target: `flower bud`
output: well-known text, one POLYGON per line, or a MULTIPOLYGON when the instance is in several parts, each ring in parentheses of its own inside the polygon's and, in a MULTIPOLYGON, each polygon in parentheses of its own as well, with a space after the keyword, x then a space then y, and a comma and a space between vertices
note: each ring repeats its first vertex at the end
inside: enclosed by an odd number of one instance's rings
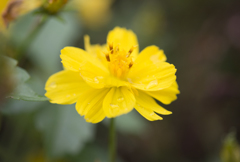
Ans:
POLYGON ((46 0, 43 6, 45 10, 51 14, 55 14, 59 12, 65 5, 68 1, 69 0, 46 0))

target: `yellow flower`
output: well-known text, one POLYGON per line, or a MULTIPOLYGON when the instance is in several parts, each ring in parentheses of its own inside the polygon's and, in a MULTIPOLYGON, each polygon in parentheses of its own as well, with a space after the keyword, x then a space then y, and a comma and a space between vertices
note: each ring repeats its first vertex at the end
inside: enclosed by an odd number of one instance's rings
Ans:
POLYGON ((171 112, 158 105, 153 98, 158 100, 167 105, 177 98, 176 96, 179 92, 175 74, 176 70, 174 65, 167 63, 163 50, 161 50, 156 46, 147 46, 138 56, 138 43, 136 35, 130 30, 124 28, 116 27, 107 35, 107 45, 90 45, 90 40, 88 36, 85 36, 85 50, 73 47, 66 47, 61 50, 61 57, 63 65, 65 69, 51 76, 46 83, 45 89, 47 91, 45 95, 49 98, 51 103, 64 104, 72 104, 76 102, 76 109, 80 115, 84 116, 87 122, 97 123, 101 121, 106 117, 111 118, 130 112, 134 107, 142 116, 151 121, 163 119, 155 113, 166 115, 171 114, 171 112))
POLYGON ((111 12, 110 8, 113 2, 113 0, 72 0, 72 6, 79 11, 79 16, 81 17, 82 21, 86 26, 94 29, 95 28, 99 28, 99 26, 103 26, 110 21, 111 15, 112 15, 111 12))
POLYGON ((9 23, 21 16, 41 6, 42 0, 12 0, 10 1, 6 0, 2 0, 0 3, 0 10, 1 14, 0 21, 0 29, 1 31, 5 31, 6 27, 10 24, 9 23))
POLYGON ((7 5, 8 1, 9 0, 1 0, 0 5, 0 15, 1 13, 0 20, 0 32, 4 31, 5 29, 4 20, 2 18, 2 14, 7 5))

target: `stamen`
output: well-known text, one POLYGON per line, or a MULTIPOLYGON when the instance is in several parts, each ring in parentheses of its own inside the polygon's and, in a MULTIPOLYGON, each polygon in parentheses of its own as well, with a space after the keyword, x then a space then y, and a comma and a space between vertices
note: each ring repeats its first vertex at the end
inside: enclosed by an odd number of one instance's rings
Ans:
POLYGON ((129 70, 133 65, 133 60, 131 58, 131 61, 129 65, 129 70))
POLYGON ((108 62, 110 62, 110 59, 109 54, 107 54, 105 55, 108 62))
POLYGON ((103 52, 103 53, 105 56, 108 62, 110 62, 110 57, 108 52, 103 52))
POLYGON ((130 56, 137 47, 137 45, 130 48, 128 52, 127 52, 123 49, 121 47, 119 43, 114 44, 114 42, 108 42, 107 47, 107 52, 104 52, 106 59, 109 63, 108 65, 110 70, 111 74, 118 78, 122 79, 126 78, 127 75, 130 69, 133 65, 134 63, 131 56, 130 56))
POLYGON ((108 42, 109 49, 111 52, 112 55, 113 53, 113 41, 112 43, 108 42))
POLYGON ((132 46, 126 56, 128 58, 130 56, 134 49, 137 49, 135 48, 139 45, 134 45, 136 46, 132 46))

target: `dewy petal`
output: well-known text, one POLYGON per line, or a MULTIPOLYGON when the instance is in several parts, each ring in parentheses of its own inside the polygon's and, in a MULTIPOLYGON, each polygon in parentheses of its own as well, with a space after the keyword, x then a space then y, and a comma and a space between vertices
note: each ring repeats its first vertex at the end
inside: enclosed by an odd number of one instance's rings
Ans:
POLYGON ((105 118, 106 115, 105 114, 102 107, 104 98, 109 91, 109 89, 93 89, 93 88, 87 91, 86 91, 80 95, 76 105, 76 109, 79 114, 83 116, 84 115, 87 122, 96 123, 100 122, 101 121, 105 118))
POLYGON ((163 108, 156 103, 155 100, 144 92, 142 91, 138 91, 138 95, 136 95, 136 103, 135 108, 142 116, 151 121, 158 120, 162 120, 162 117, 158 116, 155 112, 156 112, 163 115, 167 115, 171 114, 171 112, 163 108))
POLYGON ((175 73, 176 71, 175 66, 164 61, 166 57, 164 56, 163 51, 159 50, 154 46, 150 46, 146 48, 139 54, 139 55, 131 68, 127 77, 128 80, 135 88, 148 91, 155 91, 162 90, 162 89, 170 87, 172 84, 176 79, 175 73))
POLYGON ((125 29, 125 28, 116 27, 111 31, 109 32, 107 38, 107 42, 112 43, 113 43, 113 47, 116 47, 114 46, 119 45, 119 49, 121 50, 125 50, 127 53, 133 46, 137 46, 136 47, 133 51, 131 55, 133 58, 133 60, 135 60, 139 52, 138 43, 137 37, 133 31, 125 29))
POLYGON ((162 90, 156 91, 144 91, 148 94, 158 100, 165 104, 169 104, 173 101, 177 99, 177 94, 179 94, 180 93, 178 89, 178 85, 176 81, 171 85, 171 86, 162 90))
POLYGON ((85 51, 79 48, 71 47, 65 47, 65 48, 61 50, 61 54, 60 56, 62 60, 62 62, 65 68, 66 68, 73 71, 79 71, 84 80, 90 85, 95 88, 102 88, 105 86, 104 81, 105 77, 109 75, 109 72, 107 68, 96 58, 89 54, 85 51))
POLYGON ((59 72, 58 72, 49 77, 49 78, 46 83, 45 88, 46 92, 45 96, 49 98, 51 103, 64 104, 71 104, 76 102, 78 97, 86 90, 90 89, 91 88, 81 77, 79 72, 75 72, 70 70, 64 70, 59 72))
POLYGON ((138 58, 137 62, 138 62, 142 63, 147 61, 148 63, 148 64, 153 62, 155 63, 162 62, 167 60, 166 55, 165 55, 163 50, 159 49, 157 46, 153 45, 151 46, 146 47, 140 54, 142 54, 138 56, 138 58), (146 57, 150 57, 147 59, 146 61, 146 57))
POLYGON ((135 104, 135 97, 132 91, 127 87, 124 86, 119 88, 115 87, 111 88, 111 89, 106 96, 103 101, 103 109, 107 117, 111 118, 114 117, 130 112, 135 104))

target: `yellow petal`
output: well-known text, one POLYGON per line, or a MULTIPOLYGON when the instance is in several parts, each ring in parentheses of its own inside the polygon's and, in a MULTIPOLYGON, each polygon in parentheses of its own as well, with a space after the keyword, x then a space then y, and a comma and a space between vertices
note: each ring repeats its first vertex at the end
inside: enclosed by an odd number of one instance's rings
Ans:
POLYGON ((84 115, 87 122, 96 123, 97 123, 103 120, 105 117, 106 116, 104 112, 102 107, 103 103, 103 100, 107 93, 108 93, 109 89, 91 89, 87 91, 86 91, 80 95, 76 105, 76 109, 79 114, 83 116, 84 115))
POLYGON ((86 83, 81 77, 79 72, 75 72, 70 70, 65 70, 58 72, 49 77, 49 78, 46 83, 45 88, 46 92, 45 96, 49 98, 51 103, 64 104, 71 104, 76 102, 78 97, 86 90, 90 88, 92 88, 86 84, 86 83))
POLYGON ((167 115, 171 114, 171 112, 163 108, 156 103, 155 100, 144 92, 142 91, 138 91, 138 95, 136 97, 136 102, 135 109, 143 116, 147 119, 151 121, 157 120, 161 120, 163 119, 154 112, 156 112, 163 115, 167 115))
POLYGON ((119 49, 121 50, 125 50, 127 53, 133 46, 137 46, 133 51, 131 55, 133 58, 134 61, 139 52, 138 46, 138 42, 137 37, 133 31, 125 29, 125 28, 116 27, 111 31, 109 32, 107 38, 107 42, 112 43, 113 43, 113 48, 115 48, 115 46, 119 44, 119 49))
POLYGON ((104 81, 105 77, 109 75, 109 72, 107 68, 96 58, 89 54, 85 51, 79 48, 71 47, 65 47, 65 48, 61 50, 61 54, 60 56, 62 60, 63 65, 68 69, 75 71, 79 71, 84 80, 90 85, 95 88, 103 88, 105 84, 104 85, 104 81))
POLYGON ((165 55, 163 50, 160 49, 156 46, 154 45, 146 47, 143 51, 142 50, 136 61, 141 63, 146 62, 148 62, 145 64, 149 64, 153 62, 156 64, 157 63, 162 62, 167 60, 166 55, 165 55), (146 58, 146 57, 148 57, 147 61, 146 58))
POLYGON ((107 117, 111 118, 114 117, 130 112, 135 104, 135 97, 133 93, 129 88, 125 87, 121 87, 117 88, 118 87, 113 87, 108 93, 104 99, 103 104, 103 109, 107 117))
POLYGON ((142 105, 137 104, 134 106, 137 111, 145 118, 150 121, 161 120, 162 120, 162 117, 161 117, 156 114, 150 109, 140 106, 142 105))
POLYGON ((177 99, 177 96, 176 95, 180 93, 178 89, 178 85, 176 81, 171 85, 171 86, 162 90, 156 91, 144 91, 148 94, 158 100, 165 104, 169 104, 173 101, 177 99))
POLYGON ((85 49, 88 53, 97 58, 106 66, 104 67, 108 67, 108 63, 105 55, 103 52, 104 51, 106 51, 106 45, 102 45, 102 46, 98 44, 92 45, 90 43, 90 37, 87 35, 84 36, 84 41, 85 49))
POLYGON ((175 66, 164 61, 166 58, 162 51, 157 49, 155 46, 150 46, 146 48, 139 54, 139 55, 131 68, 127 77, 128 81, 136 88, 143 90, 150 91, 155 91, 162 90, 162 89, 170 87, 172 84, 176 79, 175 73, 176 71, 175 66))

